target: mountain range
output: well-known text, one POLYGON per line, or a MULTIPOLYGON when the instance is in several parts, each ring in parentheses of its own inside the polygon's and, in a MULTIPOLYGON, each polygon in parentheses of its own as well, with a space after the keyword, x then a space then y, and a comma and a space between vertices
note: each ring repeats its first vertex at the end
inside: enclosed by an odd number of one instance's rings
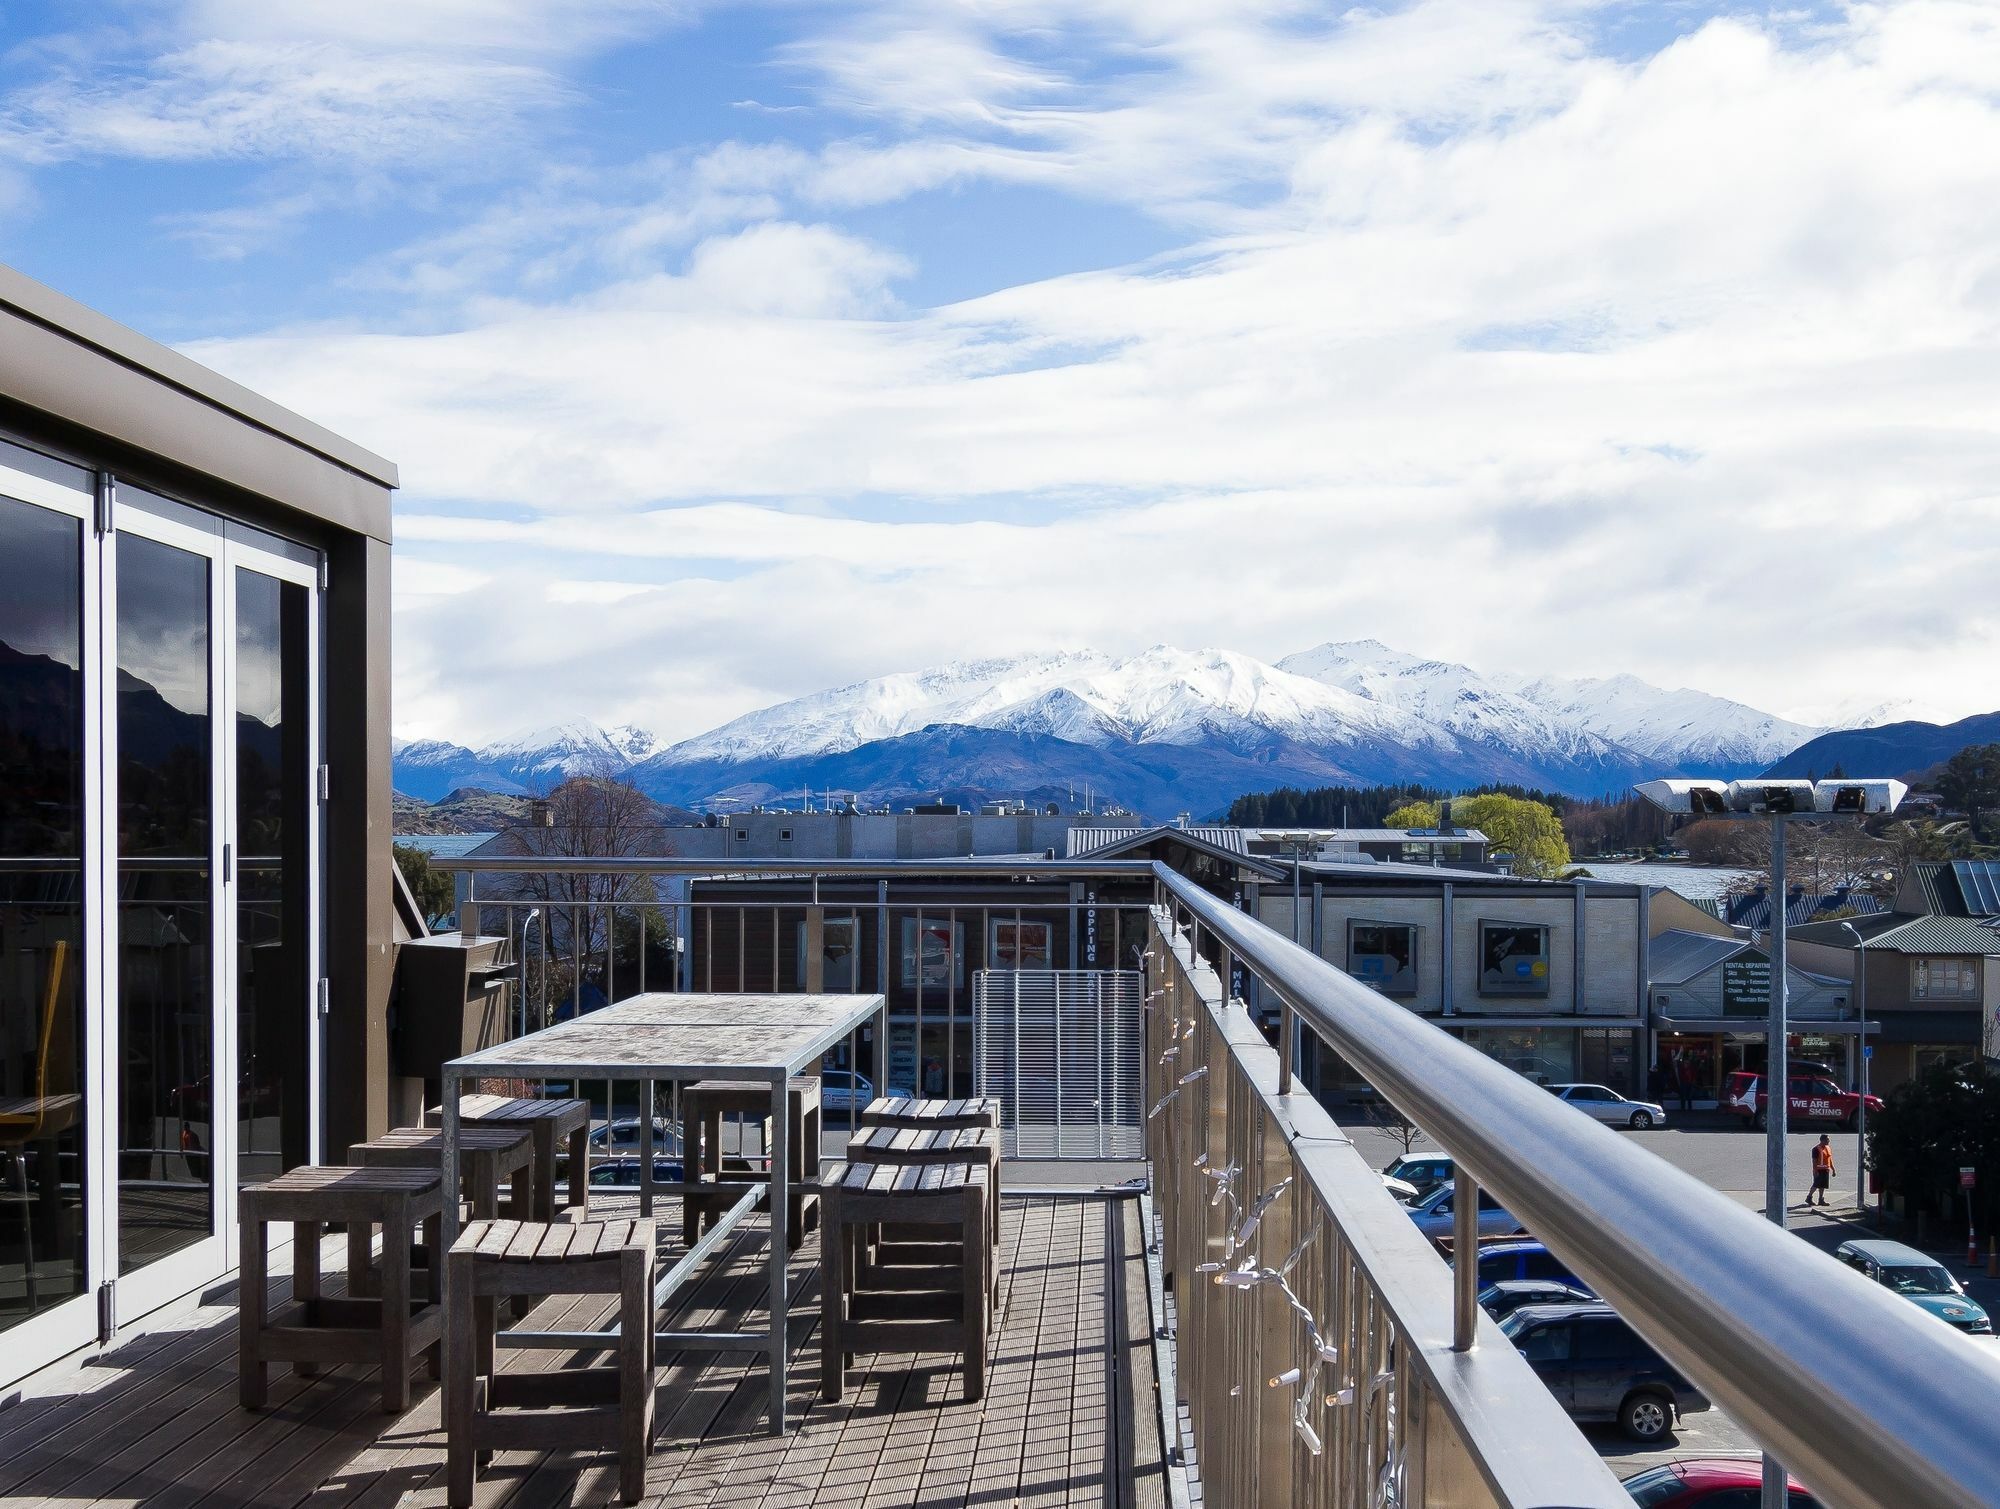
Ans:
POLYGON ((2000 712, 1976 715, 1946 724, 1917 720, 1888 722, 1872 727, 1837 730, 1818 736, 1775 763, 1768 774, 1793 777, 1824 776, 1838 768, 1851 775, 1874 775, 1906 778, 1926 772, 1948 760, 1960 750, 1970 745, 2000 743, 2000 712))
POLYGON ((1824 731, 1693 689, 1664 690, 1630 676, 1579 680, 1480 673, 1460 664, 1419 658, 1370 640, 1320 645, 1270 664, 1236 652, 1155 647, 1127 657, 1086 650, 967 661, 869 679, 768 707, 666 746, 645 730, 572 721, 478 748, 432 739, 397 744, 396 789, 428 801, 465 785, 504 791, 538 790, 574 774, 622 774, 658 800, 695 807, 723 798, 744 804, 830 791, 872 806, 931 796, 1060 798, 1072 789, 1155 816, 1220 811, 1237 793, 1288 785, 1422 783, 1458 788, 1499 781, 1592 796, 1659 774, 1747 775, 1763 770, 1824 731))

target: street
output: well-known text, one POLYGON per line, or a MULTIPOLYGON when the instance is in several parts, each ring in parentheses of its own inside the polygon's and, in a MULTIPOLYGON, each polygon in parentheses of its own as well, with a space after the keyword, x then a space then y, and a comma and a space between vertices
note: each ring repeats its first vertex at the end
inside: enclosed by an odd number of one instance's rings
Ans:
MULTIPOLYGON (((1669 1118, 1687 1123, 1640 1132, 1619 1132, 1675 1167, 1759 1213, 1763 1210, 1765 1137, 1722 1122, 1713 1112, 1679 1115, 1669 1107, 1669 1118)), ((1826 1253, 1852 1237, 1881 1234, 1864 1224, 1855 1201, 1856 1136, 1852 1132, 1830 1131, 1836 1162, 1831 1206, 1824 1210, 1802 1204, 1811 1181, 1810 1151, 1820 1132, 1791 1132, 1787 1138, 1787 1230, 1826 1253)), ((1627 1440, 1615 1425, 1586 1425, 1583 1432, 1622 1479, 1668 1459, 1702 1456, 1754 1454, 1758 1447, 1721 1409, 1691 1414, 1666 1442, 1648 1447, 1627 1440)), ((2000 1314, 2000 1278, 1986 1278, 1984 1267, 1964 1264, 1964 1243, 1939 1251, 1935 1235, 1930 1243, 1934 1255, 1958 1277, 1973 1298, 2000 1314)), ((1401 1137, 1377 1124, 1355 1120, 1344 1112, 1340 1120, 1368 1164, 1381 1168, 1403 1153, 1401 1137)), ((1418 1139, 1413 1152, 1437 1151, 1429 1139, 1418 1139)), ((1956 1235, 1955 1227, 1940 1234, 1956 1235)))

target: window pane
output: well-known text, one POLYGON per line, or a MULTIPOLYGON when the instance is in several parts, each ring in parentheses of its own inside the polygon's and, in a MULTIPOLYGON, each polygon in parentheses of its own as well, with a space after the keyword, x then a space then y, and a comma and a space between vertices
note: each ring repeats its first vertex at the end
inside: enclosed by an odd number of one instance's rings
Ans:
POLYGON ((1642 1348, 1634 1335, 1622 1321, 1606 1317, 1575 1321, 1574 1355, 1580 1360, 1603 1360, 1622 1359, 1637 1354, 1642 1348))
POLYGON ((119 1133, 120 1271, 129 1271, 204 1238, 212 1229, 213 1045, 211 862, 212 836, 212 745, 210 668, 210 563, 203 557, 121 531, 117 546, 117 773, 120 1074, 119 1133))
POLYGON ((1547 996, 1549 990, 1548 929, 1544 927, 1493 923, 1482 923, 1480 927, 1481 968, 1480 989, 1483 994, 1547 996))
POLYGON ((79 520, 0 497, 0 1182, 6 1214, 0 1221, 0 1331, 85 1291, 85 1211, 82 902, 83 808, 82 535, 79 520))
POLYGON ((1349 972, 1362 982, 1387 995, 1405 996, 1414 994, 1418 987, 1416 956, 1416 928, 1412 925, 1353 922, 1349 926, 1349 972))
POLYGON ((236 570, 237 924, 239 1183, 263 1181, 308 1160, 307 1036, 312 1020, 307 931, 308 869, 307 590, 249 570, 236 570))

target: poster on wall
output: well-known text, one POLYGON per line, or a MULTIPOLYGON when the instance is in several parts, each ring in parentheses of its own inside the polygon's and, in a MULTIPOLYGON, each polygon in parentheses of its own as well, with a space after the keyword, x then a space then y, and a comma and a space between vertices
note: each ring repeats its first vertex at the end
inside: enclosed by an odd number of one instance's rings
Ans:
POLYGON ((938 918, 905 917, 902 921, 901 954, 901 983, 904 988, 941 991, 964 987, 964 925, 938 918))
POLYGON ((1052 926, 1046 921, 1018 921, 996 919, 991 923, 990 955, 993 968, 1007 970, 1046 970, 1052 968, 1052 926))
POLYGON ((885 1094, 912 1094, 917 1087, 916 1058, 916 1032, 914 1023, 900 1023, 892 1021, 889 1027, 888 1076, 885 1094))

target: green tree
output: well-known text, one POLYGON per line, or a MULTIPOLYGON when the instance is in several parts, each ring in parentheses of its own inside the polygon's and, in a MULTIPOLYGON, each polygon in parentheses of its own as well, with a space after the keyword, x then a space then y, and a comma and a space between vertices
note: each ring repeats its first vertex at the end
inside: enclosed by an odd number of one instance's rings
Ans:
POLYGON ((432 925, 451 917, 455 906, 455 887, 451 875, 430 869, 427 852, 417 846, 397 843, 393 845, 394 858, 427 924, 432 925))
POLYGON ((1396 829, 1431 828, 1438 826, 1441 814, 1441 807, 1436 801, 1418 800, 1401 805, 1387 814, 1382 820, 1383 826, 1396 829))
POLYGON ((1953 1216, 1964 1209, 1958 1178, 1960 1167, 1976 1169, 1975 1214, 1983 1231, 1993 1231, 2000 1211, 2000 1075, 1977 1060, 1963 1064, 1938 1064, 1889 1091, 1882 1111, 1869 1117, 1867 1133, 1867 1166, 1878 1174, 1885 1189, 1903 1197, 1910 1209, 1953 1216))
POLYGON ((1989 842, 1984 818, 2000 806, 2000 744, 1967 746, 1952 756, 1937 774, 1936 789, 1948 805, 1967 814, 1975 843, 1989 842))
MULTIPOLYGON (((1557 878, 1571 865, 1571 855, 1560 817, 1552 807, 1541 801, 1495 792, 1452 799, 1451 819, 1454 826, 1476 829, 1485 834, 1491 852, 1512 854, 1514 873, 1530 878, 1545 879, 1557 878)), ((1396 828, 1433 828, 1438 826, 1443 812, 1439 803, 1417 800, 1399 807, 1384 818, 1384 826, 1396 828)))

